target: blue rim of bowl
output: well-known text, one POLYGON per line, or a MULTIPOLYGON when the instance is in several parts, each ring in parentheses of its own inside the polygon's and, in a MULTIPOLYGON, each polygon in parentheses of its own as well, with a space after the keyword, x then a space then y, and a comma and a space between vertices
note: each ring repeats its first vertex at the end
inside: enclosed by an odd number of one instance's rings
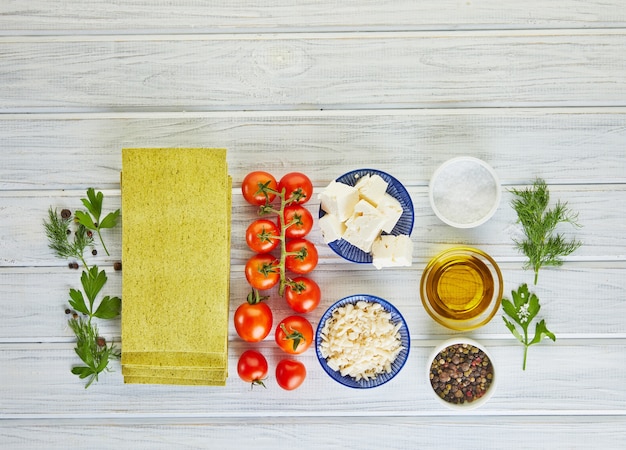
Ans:
MULTIPOLYGON (((360 177, 367 175, 378 175, 388 183, 387 193, 391 195, 399 201, 403 209, 403 213, 393 230, 389 233, 382 232, 384 234, 399 235, 411 235, 414 222, 414 208, 411 198, 406 189, 397 179, 385 172, 379 170, 363 168, 348 172, 335 179, 335 181, 354 186, 360 177)), ((349 261, 356 263, 371 263, 373 259, 371 254, 363 251, 342 239, 334 241, 327 244, 336 254, 349 261)), ((319 213, 319 218, 323 217, 326 213, 320 206, 319 213)))
POLYGON ((404 366, 408 358, 410 350, 410 336, 407 324, 401 313, 397 309, 394 305, 383 299, 375 296, 364 294, 358 294, 349 296, 337 301, 327 309, 320 319, 316 332, 315 341, 316 355, 323 369, 332 379, 345 386, 357 389, 365 389, 377 387, 386 383, 395 377, 401 370, 404 366), (358 381, 349 376, 342 376, 339 372, 334 370, 327 365, 326 360, 322 355, 320 350, 321 338, 321 331, 326 321, 332 314, 334 310, 347 304, 354 304, 359 301, 364 301, 372 303, 378 303, 382 305, 383 309, 390 313, 392 322, 396 324, 400 323, 399 333, 403 348, 397 356, 391 366, 392 370, 390 373, 380 374, 374 379, 366 380, 362 379, 358 381))

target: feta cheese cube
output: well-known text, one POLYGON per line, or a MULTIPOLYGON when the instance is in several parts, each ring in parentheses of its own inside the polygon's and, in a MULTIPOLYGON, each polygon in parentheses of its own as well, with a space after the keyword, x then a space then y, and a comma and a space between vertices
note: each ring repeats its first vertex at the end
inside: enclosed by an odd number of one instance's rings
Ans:
POLYGON ((387 233, 391 232, 402 215, 403 211, 402 207, 399 201, 388 193, 385 193, 381 200, 378 204, 377 209, 387 218, 386 222, 383 227, 383 231, 387 233))
POLYGON ((373 265, 378 269, 385 267, 412 266, 412 261, 413 243, 408 235, 383 235, 374 241, 372 248, 373 265))
POLYGON ((387 218, 366 200, 361 200, 355 205, 353 214, 345 223, 346 229, 342 237, 346 241, 365 252, 370 252, 374 241, 380 234, 383 226, 387 218))
POLYGON ((375 206, 377 206, 382 199, 386 192, 388 184, 383 178, 376 174, 372 175, 367 174, 361 177, 355 185, 355 187, 359 192, 361 198, 366 200, 375 206))
POLYGON ((327 213, 318 220, 323 238, 325 243, 329 243, 341 239, 346 229, 346 225, 341 221, 339 219, 336 215, 327 213))
POLYGON ((333 180, 320 195, 321 208, 327 213, 332 214, 337 217, 340 221, 346 221, 353 213, 354 207, 359 200, 359 192, 355 187, 340 183, 333 180))

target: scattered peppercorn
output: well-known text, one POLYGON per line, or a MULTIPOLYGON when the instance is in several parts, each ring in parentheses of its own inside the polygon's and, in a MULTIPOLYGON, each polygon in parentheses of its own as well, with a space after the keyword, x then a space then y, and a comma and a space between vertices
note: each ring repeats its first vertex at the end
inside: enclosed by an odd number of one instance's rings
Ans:
POLYGON ((115 263, 114 261, 113 267, 115 271, 119 271, 122 270, 122 263, 120 261, 116 261, 115 263))
POLYGON ((106 345, 106 341, 104 337, 98 337, 96 341, 97 345, 100 347, 104 347, 106 345))
POLYGON ((68 209, 63 209, 61 212, 61 217, 64 219, 69 219, 72 215, 71 211, 68 209))
POLYGON ((67 264, 70 269, 78 269, 79 267, 79 266, 77 262, 71 262, 67 264))
POLYGON ((93 234, 93 232, 89 230, 86 233, 89 238, 92 238, 93 234))
POLYGON ((72 311, 68 308, 65 309, 65 314, 70 314, 71 312, 72 311))
POLYGON ((72 316, 74 319, 78 319, 79 316, 78 313, 74 312, 73 311, 72 316))
POLYGON ((71 234, 71 230, 69 229, 67 229, 66 232, 67 235, 70 235, 71 234))
POLYGON ((484 351, 470 344, 455 344, 447 347, 437 354, 431 364, 430 373, 430 383, 438 396, 449 403, 460 404, 473 401, 482 397, 488 390, 493 380, 494 372, 493 365, 484 351))
POLYGON ((96 256, 97 254, 97 250, 95 249, 92 250, 92 255, 96 256))

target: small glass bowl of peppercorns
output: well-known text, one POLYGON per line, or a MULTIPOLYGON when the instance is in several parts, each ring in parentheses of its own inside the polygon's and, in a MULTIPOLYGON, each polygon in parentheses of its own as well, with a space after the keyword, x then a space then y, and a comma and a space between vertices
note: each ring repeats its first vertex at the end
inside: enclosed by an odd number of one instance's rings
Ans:
POLYGON ((469 338, 463 337, 457 337, 444 341, 435 348, 428 359, 427 367, 428 371, 428 381, 437 400, 447 407, 458 410, 465 410, 477 408, 487 402, 495 390, 496 379, 492 358, 483 345, 469 338))

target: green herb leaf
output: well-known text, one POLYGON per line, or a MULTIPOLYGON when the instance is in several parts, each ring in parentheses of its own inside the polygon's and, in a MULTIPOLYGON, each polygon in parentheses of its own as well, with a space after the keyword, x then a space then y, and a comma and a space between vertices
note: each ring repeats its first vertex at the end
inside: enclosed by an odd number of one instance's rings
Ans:
POLYGON ((80 379, 83 379, 93 374, 94 374, 94 372, 91 368, 84 366, 76 366, 71 369, 72 373, 79 376, 80 379))
POLYGON ((86 228, 92 230, 97 230, 97 228, 91 216, 86 213, 82 211, 76 211, 75 214, 76 219, 78 223, 82 225, 86 228))
POLYGON ((553 341, 556 341, 556 336, 548 330, 545 324, 545 320, 542 320, 536 324, 535 335, 533 339, 529 345, 535 344, 540 342, 543 337, 547 337, 553 341))
POLYGON ((119 209, 115 211, 106 215, 102 220, 99 225, 99 229, 111 228, 115 227, 117 224, 117 220, 120 214, 120 210, 119 209))
POLYGON ((93 316, 102 319, 112 319, 119 316, 121 308, 121 299, 117 297, 113 297, 106 296, 102 300, 99 306, 93 316))
POLYGON ((82 271, 81 281, 84 291, 89 301, 90 311, 92 311, 94 302, 99 292, 100 292, 107 280, 105 270, 99 271, 98 267, 94 265, 88 272, 82 271))
POLYGON ((90 312, 88 307, 86 306, 82 292, 75 289, 70 289, 69 293, 70 297, 69 303, 72 308, 78 312, 85 314, 89 314, 90 312))
POLYGON ((82 202, 89 211, 96 221, 98 221, 100 217, 102 209, 103 197, 103 192, 95 192, 94 188, 87 188, 87 195, 88 199, 81 199, 82 202))
POLYGON ((539 298, 533 293, 529 292, 527 284, 523 284, 519 286, 517 291, 512 291, 513 302, 505 298, 502 301, 502 306, 503 312, 513 320, 519 327, 521 331, 517 329, 516 325, 503 316, 504 321, 506 326, 516 339, 520 341, 524 346, 523 371, 526 367, 527 353, 529 346, 539 343, 544 335, 555 341, 556 339, 555 335, 548 330, 543 319, 536 324, 534 338, 529 341, 528 328, 530 324, 536 316, 540 309, 539 298))
POLYGON ((572 253, 581 246, 581 242, 575 239, 570 241, 566 240, 562 234, 556 233, 556 227, 561 223, 569 223, 576 227, 580 226, 577 222, 577 215, 568 210, 567 203, 557 202, 553 209, 548 209, 550 195, 545 181, 537 178, 531 188, 521 190, 511 189, 512 193, 516 196, 511 203, 518 216, 518 221, 522 226, 526 238, 522 240, 513 240, 519 251, 526 255, 528 260, 524 267, 535 272, 534 284, 537 284, 539 269, 544 266, 559 266, 563 264, 562 258, 572 253))

